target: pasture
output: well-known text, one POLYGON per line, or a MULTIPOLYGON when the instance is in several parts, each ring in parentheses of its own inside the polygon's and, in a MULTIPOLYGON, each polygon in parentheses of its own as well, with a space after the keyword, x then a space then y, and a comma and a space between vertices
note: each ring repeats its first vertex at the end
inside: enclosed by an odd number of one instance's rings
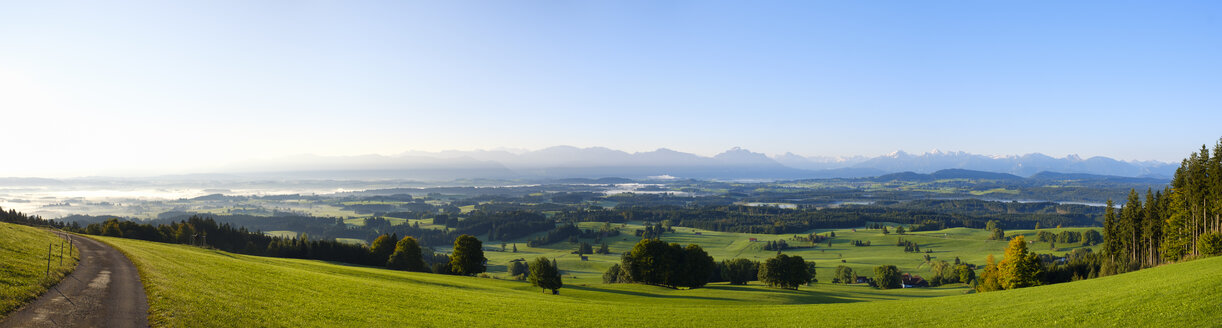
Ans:
POLYGON ((1078 282, 990 293, 933 297, 957 293, 939 288, 878 291, 862 286, 833 286, 823 283, 797 291, 771 289, 756 285, 736 286, 717 284, 694 290, 676 290, 652 286, 567 283, 559 295, 546 294, 524 282, 483 278, 403 272, 317 261, 246 256, 193 247, 114 238, 96 237, 124 251, 138 266, 150 301, 150 322, 155 326, 347 326, 645 326, 676 327, 707 326, 998 326, 1118 326, 1202 326, 1222 320, 1222 258, 1211 258, 1078 282))
POLYGON ((23 304, 36 298, 58 282, 75 268, 79 255, 76 249, 62 243, 63 239, 43 229, 7 223, 0 223, 0 259, 4 259, 0 264, 0 319, 23 304), (50 266, 50 275, 47 274, 48 262, 48 245, 52 248, 53 259, 50 266), (62 266, 59 258, 62 244, 64 248, 62 266))

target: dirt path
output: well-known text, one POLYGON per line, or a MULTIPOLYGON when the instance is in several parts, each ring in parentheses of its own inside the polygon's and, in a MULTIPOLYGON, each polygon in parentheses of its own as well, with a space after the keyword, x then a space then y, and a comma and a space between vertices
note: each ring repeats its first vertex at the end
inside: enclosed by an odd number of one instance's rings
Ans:
POLYGON ((136 268, 122 253, 107 245, 91 239, 69 234, 59 234, 71 239, 79 249, 81 260, 73 272, 33 302, 13 313, 0 324, 0 328, 15 327, 147 327, 147 300, 136 268))

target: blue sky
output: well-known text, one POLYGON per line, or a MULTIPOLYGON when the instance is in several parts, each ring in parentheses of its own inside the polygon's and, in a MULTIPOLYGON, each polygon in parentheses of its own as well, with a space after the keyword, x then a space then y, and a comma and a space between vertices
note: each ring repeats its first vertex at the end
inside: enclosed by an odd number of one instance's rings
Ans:
POLYGON ((794 2, 560 1, 413 2, 335 1, 187 1, 76 3, 38 1, 0 4, 0 109, 6 119, 6 153, 35 160, 0 164, 2 175, 66 175, 158 173, 206 168, 199 158, 225 162, 308 153, 325 155, 394 154, 409 150, 540 148, 561 144, 647 151, 662 147, 708 155, 736 146, 771 154, 790 152, 810 156, 877 155, 894 151, 961 150, 976 153, 1106 156, 1127 160, 1177 161, 1193 149, 1222 137, 1222 6, 1219 2, 1047 1, 798 1, 794 2))

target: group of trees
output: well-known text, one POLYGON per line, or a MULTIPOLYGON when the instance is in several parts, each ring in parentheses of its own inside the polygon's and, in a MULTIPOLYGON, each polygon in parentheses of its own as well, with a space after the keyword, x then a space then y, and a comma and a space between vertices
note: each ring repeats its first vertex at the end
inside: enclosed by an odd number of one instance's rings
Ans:
POLYGON ((906 241, 901 238, 897 241, 897 246, 901 246, 905 247, 905 252, 919 253, 920 251, 919 245, 915 242, 910 241, 906 241))
POLYGON ((1062 231, 1058 233, 1053 233, 1049 231, 1039 231, 1036 236, 1038 241, 1043 242, 1051 242, 1065 244, 1079 244, 1087 246, 1092 246, 1103 242, 1103 236, 1096 230, 1092 229, 1084 232, 1072 231, 1062 231))
POLYGON ((715 271, 717 274, 715 278, 710 281, 716 282, 725 281, 735 285, 744 285, 751 281, 757 280, 759 276, 760 263, 752 260, 741 258, 728 260, 719 263, 719 269, 715 271))
POLYGON ((843 265, 838 265, 833 276, 833 283, 852 284, 856 282, 856 275, 854 271, 850 268, 843 265))
POLYGON ((955 283, 970 283, 977 278, 972 265, 965 263, 953 263, 945 261, 936 261, 931 263, 931 270, 934 274, 928 281, 932 286, 936 286, 955 283))
POLYGON ((600 242, 607 238, 619 235, 619 229, 611 228, 607 223, 600 230, 582 229, 571 223, 566 223, 560 225, 549 231, 543 236, 538 237, 528 242, 528 246, 534 247, 541 246, 564 241, 568 241, 572 243, 577 243, 582 238, 588 239, 593 238, 596 242, 600 242))
POLYGON ((550 261, 544 257, 540 257, 529 264, 529 272, 527 279, 533 286, 542 288, 545 291, 551 289, 555 295, 563 285, 561 274, 554 259, 550 261))
POLYGON ((219 224, 212 218, 194 216, 182 221, 157 225, 118 220, 113 218, 78 229, 82 233, 170 243, 187 244, 213 248, 235 253, 265 256, 324 260, 385 267, 398 270, 447 274, 472 275, 484 272, 486 259, 482 249, 482 242, 470 235, 461 235, 455 239, 453 255, 436 254, 422 247, 414 236, 399 238, 397 234, 384 234, 379 236, 368 246, 331 240, 310 239, 307 235, 288 238, 271 236, 234 227, 226 223, 219 224))
POLYGON ((1222 254, 1222 139, 1214 147, 1212 152, 1205 146, 1182 161, 1181 165, 1176 171, 1170 187, 1160 191, 1147 189, 1143 198, 1136 190, 1131 190, 1124 204, 1117 211, 1113 202, 1109 199, 1104 217, 1104 250, 1107 262, 1102 269, 1108 273, 1130 271, 1152 266, 1168 261, 1175 261, 1195 257, 1222 254))
POLYGON ((401 239, 396 243, 393 251, 389 256, 387 263, 387 267, 391 269, 418 272, 427 272, 428 268, 425 265, 422 254, 422 250, 417 241, 412 236, 408 236, 401 239))
POLYGON ((759 280, 769 286, 787 289, 792 289, 797 290, 799 285, 814 283, 815 271, 815 267, 814 262, 807 262, 800 256, 789 256, 784 254, 780 254, 775 257, 769 259, 765 261, 759 266, 758 273, 759 280))
POLYGON ((767 251, 779 251, 791 248, 785 240, 777 240, 775 241, 769 241, 764 244, 763 249, 767 251))
POLYGON ((692 288, 699 288, 708 283, 715 267, 715 261, 700 246, 693 244, 684 247, 676 243, 669 244, 657 239, 643 239, 636 244, 631 251, 627 252, 621 257, 620 273, 607 272, 615 277, 615 282, 633 282, 677 288, 681 287, 692 288))
MULTIPOLYGON (((1177 260, 1187 256, 1218 255, 1222 252, 1222 214, 1222 139, 1214 145, 1212 156, 1207 148, 1203 145, 1199 152, 1193 154, 1183 161, 1172 182, 1173 191, 1162 215, 1157 217, 1166 217, 1167 223, 1162 232, 1165 242, 1162 246, 1162 254, 1152 253, 1146 257, 1163 255, 1169 260, 1177 260)), ((1160 236, 1152 235, 1145 238, 1152 240, 1160 236)))
POLYGON ((1040 254, 1040 259, 1043 264, 1043 268, 1039 278, 1042 284, 1052 284, 1099 277, 1101 273, 1106 273, 1101 270, 1104 264, 1105 260, 1104 254, 1095 252, 1088 248, 1078 248, 1060 258, 1052 256, 1048 254, 1040 254))
POLYGON ((1005 255, 1001 263, 997 263, 991 253, 987 258, 987 264, 984 271, 980 276, 976 287, 976 291, 983 292, 1028 287, 1042 284, 1041 279, 1043 266, 1038 256, 1027 249, 1027 243, 1024 236, 1018 235, 1011 239, 1006 250, 1005 255))
POLYGON ((894 265, 882 265, 884 266, 879 266, 874 269, 874 276, 873 280, 877 288, 884 289, 902 288, 901 271, 894 265))
MULTIPOLYGON (((36 215, 28 215, 24 213, 16 211, 15 209, 10 209, 7 211, 0 207, 0 222, 4 222, 32 226, 48 226, 56 228, 70 228, 62 221, 46 220, 36 215)), ((74 227, 79 229, 79 226, 74 227)))
POLYGON ((512 279, 519 280, 526 280, 529 273, 529 266, 525 259, 518 258, 510 261, 507 265, 507 272, 512 279))
POLYGON ((1000 222, 993 220, 988 220, 984 228, 986 231, 990 232, 989 240, 1005 240, 1004 230, 1002 230, 1000 226, 1000 222))
MULTIPOLYGON (((277 237, 232 226, 227 223, 218 223, 210 217, 191 216, 186 220, 163 224, 140 223, 112 218, 75 230, 82 233, 170 243, 187 244, 210 247, 234 253, 265 256, 325 260, 377 266, 384 266, 388 258, 374 255, 369 248, 359 244, 344 243, 333 240, 312 239, 304 234, 298 237, 277 237)), ((393 239, 389 250, 393 251, 393 239)))
POLYGON ((669 232, 674 232, 673 227, 668 226, 664 227, 662 223, 658 223, 654 225, 645 224, 645 229, 639 229, 635 231, 635 235, 644 239, 657 239, 661 238, 664 233, 669 232))

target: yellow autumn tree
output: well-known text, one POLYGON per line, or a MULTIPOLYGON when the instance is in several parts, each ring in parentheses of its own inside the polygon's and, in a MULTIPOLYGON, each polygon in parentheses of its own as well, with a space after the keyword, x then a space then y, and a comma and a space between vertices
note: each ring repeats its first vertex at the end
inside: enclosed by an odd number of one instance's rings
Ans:
POLYGON ((987 264, 983 273, 979 276, 976 288, 976 292, 986 292, 1000 290, 1002 289, 998 279, 998 268, 994 257, 991 253, 987 258, 987 264))
POLYGON ((1011 289, 1035 286, 1040 284, 1038 277, 1041 270, 1040 261, 1036 254, 1028 252, 1025 239, 1021 234, 1010 240, 1005 256, 998 266, 998 281, 1003 289, 1011 289))

